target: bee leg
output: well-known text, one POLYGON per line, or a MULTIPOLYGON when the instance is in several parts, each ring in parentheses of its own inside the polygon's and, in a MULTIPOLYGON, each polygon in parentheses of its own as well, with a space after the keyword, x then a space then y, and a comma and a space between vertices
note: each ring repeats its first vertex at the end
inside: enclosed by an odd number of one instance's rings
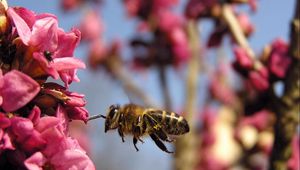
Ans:
POLYGON ((133 128, 133 132, 136 137, 133 138, 135 138, 142 142, 143 143, 145 142, 137 136, 140 136, 141 135, 141 131, 139 126, 134 126, 133 128))
POLYGON ((135 137, 133 137, 133 143, 136 150, 136 151, 140 151, 139 150, 136 145, 137 143, 137 138, 135 137))
POLYGON ((119 123, 118 132, 121 138, 122 138, 122 142, 125 142, 124 137, 123 131, 122 131, 124 124, 124 115, 122 114, 120 114, 119 123))
POLYGON ((135 135, 135 139, 136 137, 140 142, 144 143, 144 141, 140 138, 138 137, 141 136, 141 134, 145 132, 141 130, 146 128, 142 128, 143 124, 141 116, 138 116, 137 120, 134 126, 133 127, 133 131, 135 135))
POLYGON ((141 138, 137 138, 140 142, 144 143, 144 142, 141 138))
POLYGON ((121 138, 122 138, 122 142, 124 143, 125 142, 124 137, 123 130, 122 132, 121 127, 119 127, 118 130, 118 132, 121 138))
POLYGON ((166 147, 160 139, 154 134, 150 134, 150 136, 151 138, 160 149, 168 153, 173 153, 175 152, 168 151, 166 147))

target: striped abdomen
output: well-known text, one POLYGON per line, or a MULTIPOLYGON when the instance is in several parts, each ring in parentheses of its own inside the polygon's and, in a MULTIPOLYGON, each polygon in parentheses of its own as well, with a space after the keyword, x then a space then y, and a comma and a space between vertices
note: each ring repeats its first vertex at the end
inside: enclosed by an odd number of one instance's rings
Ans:
POLYGON ((161 124, 163 127, 163 129, 167 134, 172 135, 180 135, 189 132, 189 126, 186 120, 181 116, 173 112, 168 112, 160 110, 150 110, 146 113, 152 116, 151 117, 161 124))

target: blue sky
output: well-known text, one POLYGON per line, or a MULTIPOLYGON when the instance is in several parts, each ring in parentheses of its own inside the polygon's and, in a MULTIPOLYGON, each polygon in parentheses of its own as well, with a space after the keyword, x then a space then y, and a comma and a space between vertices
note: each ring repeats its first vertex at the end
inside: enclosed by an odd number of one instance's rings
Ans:
MULTIPOLYGON (((93 160, 97 163, 98 169, 121 169, 125 170, 152 169, 154 165, 156 170, 163 170, 171 168, 171 156, 162 152, 148 139, 145 140, 145 144, 139 144, 140 152, 136 152, 133 146, 130 138, 126 138, 126 142, 122 143, 117 133, 104 134, 103 125, 103 120, 97 120, 87 125, 90 129, 90 136, 92 140, 93 156, 93 160)), ((290 21, 294 12, 294 5, 296 1, 289 0, 285 1, 275 1, 259 0, 258 12, 251 15, 251 20, 256 26, 256 31, 249 41, 255 52, 259 53, 265 44, 269 43, 277 37, 281 37, 288 41, 289 27, 290 21)), ((87 70, 79 71, 81 82, 72 84, 71 90, 86 94, 87 107, 91 114, 95 114, 100 112, 104 113, 109 105, 115 103, 125 103, 129 102, 127 97, 120 85, 103 72, 91 72, 87 70)), ((107 0, 102 9, 101 13, 106 26, 106 30, 104 36, 106 41, 108 42, 116 38, 123 40, 134 35, 135 20, 126 20, 126 15, 120 3, 120 0, 107 0)), ((62 12, 59 7, 59 1, 49 0, 37 1, 39 0, 8 0, 9 6, 23 6, 39 13, 49 12, 58 16, 60 27, 68 30, 72 27, 78 25, 84 11, 68 13, 62 12)), ((146 78, 142 75, 133 73, 136 77, 137 82, 150 94, 159 102, 161 101, 159 87, 156 82, 157 76, 155 71, 150 71, 146 78)), ((172 94, 176 94, 174 103, 175 107, 181 100, 184 94, 177 91, 183 91, 182 80, 175 72, 170 71, 169 75, 171 82, 178 82, 170 89, 172 94)), ((82 45, 76 51, 76 56, 85 60, 86 50, 86 46, 82 45)), ((204 34, 209 31, 210 26, 202 25, 204 34)), ((249 11, 249 7, 245 7, 245 11, 249 11)), ((172 146, 168 145, 169 149, 172 146)))

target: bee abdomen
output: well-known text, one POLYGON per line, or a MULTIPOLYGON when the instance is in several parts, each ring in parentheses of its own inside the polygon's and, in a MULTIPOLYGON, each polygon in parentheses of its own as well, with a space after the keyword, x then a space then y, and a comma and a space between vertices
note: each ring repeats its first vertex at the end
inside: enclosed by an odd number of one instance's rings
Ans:
POLYGON ((152 117, 163 125, 164 130, 167 134, 174 135, 180 135, 189 132, 189 126, 187 121, 181 116, 173 112, 159 111, 154 112, 154 110, 151 115, 152 115, 152 117))

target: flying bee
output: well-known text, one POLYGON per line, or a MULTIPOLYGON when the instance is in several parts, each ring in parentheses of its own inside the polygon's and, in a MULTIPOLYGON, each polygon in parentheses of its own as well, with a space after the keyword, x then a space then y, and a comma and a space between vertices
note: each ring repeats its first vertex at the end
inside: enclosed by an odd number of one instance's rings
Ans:
MULTIPOLYGON (((187 121, 181 116, 173 112, 168 112, 161 110, 146 108, 133 104, 128 104, 121 107, 120 105, 111 105, 106 116, 98 115, 97 117, 105 118, 105 133, 110 130, 118 129, 117 130, 124 143, 124 136, 129 134, 133 135, 133 142, 134 146, 137 151, 139 150, 136 145, 139 140, 143 143, 142 136, 149 135, 151 138, 160 149, 168 153, 174 153, 167 149, 162 141, 170 142, 174 141, 169 137, 181 135, 189 132, 189 126, 187 121)), ((93 117, 88 120, 94 119, 93 117)))

